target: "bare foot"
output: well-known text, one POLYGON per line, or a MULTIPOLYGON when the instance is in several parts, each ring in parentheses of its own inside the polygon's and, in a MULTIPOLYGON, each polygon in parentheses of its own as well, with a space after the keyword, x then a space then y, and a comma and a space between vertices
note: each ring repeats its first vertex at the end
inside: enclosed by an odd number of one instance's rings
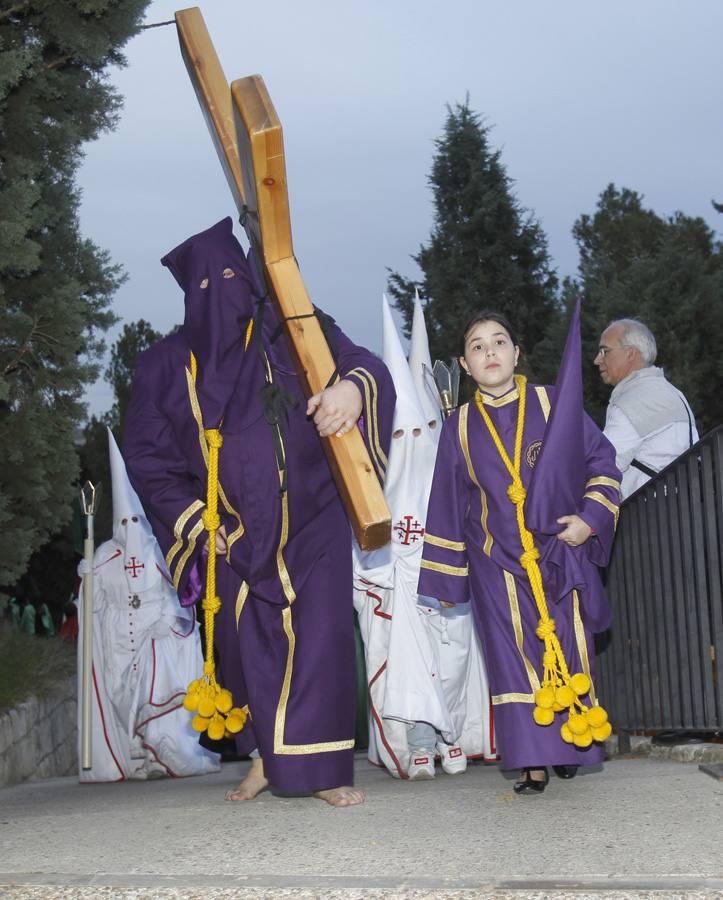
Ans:
POLYGON ((313 792, 313 796, 326 802, 330 805, 338 808, 356 805, 363 803, 365 799, 364 793, 349 786, 342 786, 337 788, 313 792))
POLYGON ((268 786, 268 781, 264 774, 262 758, 254 758, 250 768, 246 776, 237 788, 226 793, 224 799, 228 801, 239 801, 250 800, 254 798, 268 786))

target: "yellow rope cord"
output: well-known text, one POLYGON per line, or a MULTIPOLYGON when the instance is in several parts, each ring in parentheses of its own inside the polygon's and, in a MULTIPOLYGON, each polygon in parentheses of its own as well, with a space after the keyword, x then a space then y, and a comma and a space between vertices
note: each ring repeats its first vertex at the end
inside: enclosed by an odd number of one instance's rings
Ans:
MULTIPOLYGON (((203 676, 189 684, 184 702, 184 708, 196 713, 191 725, 198 732, 207 731, 210 739, 217 740, 239 732, 245 724, 247 711, 234 706, 231 692, 221 687, 216 680, 214 656, 213 650, 215 618, 221 608, 221 601, 216 589, 216 535, 221 523, 218 511, 219 481, 218 477, 219 451, 223 444, 223 438, 219 429, 203 429, 208 448, 207 502, 201 518, 208 535, 207 542, 208 553, 206 574, 205 595, 203 602, 206 649, 203 676)), ((196 357, 191 352, 190 361, 192 378, 195 384, 198 370, 196 357)), ((250 337, 250 327, 247 332, 246 346, 250 337)))
POLYGON ((518 529, 523 550, 520 562, 527 575, 540 617, 536 631, 537 637, 544 642, 543 675, 540 688, 535 694, 536 705, 532 716, 538 725, 550 725, 554 720, 554 713, 569 709, 568 720, 560 727, 563 740, 582 748, 590 745, 593 740, 603 741, 612 733, 606 711, 598 705, 589 708, 579 699, 590 692, 591 681, 583 672, 570 675, 564 653, 555 631, 555 620, 550 617, 540 568, 537 561, 540 556, 532 534, 526 526, 524 512, 526 493, 520 474, 521 456, 526 407, 527 379, 518 374, 515 379, 519 392, 518 413, 513 456, 511 460, 485 407, 479 389, 475 394, 475 402, 498 452, 512 480, 507 489, 508 497, 515 507, 518 529))

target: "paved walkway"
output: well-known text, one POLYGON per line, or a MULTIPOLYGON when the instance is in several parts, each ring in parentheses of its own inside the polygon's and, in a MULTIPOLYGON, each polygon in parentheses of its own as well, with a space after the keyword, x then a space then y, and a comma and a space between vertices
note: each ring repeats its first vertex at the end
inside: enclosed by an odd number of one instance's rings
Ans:
POLYGON ((357 782, 368 794, 362 807, 337 810, 311 798, 281 798, 265 793, 251 803, 227 804, 221 798, 248 764, 225 764, 220 774, 190 779, 83 786, 68 778, 26 784, 0 790, 0 898, 208 898, 285 897, 383 898, 559 897, 686 897, 723 896, 723 784, 700 772, 695 764, 646 759, 614 759, 599 772, 584 772, 571 782, 553 778, 544 796, 518 798, 496 767, 474 766, 463 776, 438 775, 434 782, 403 783, 370 766, 361 756, 357 761, 357 782))

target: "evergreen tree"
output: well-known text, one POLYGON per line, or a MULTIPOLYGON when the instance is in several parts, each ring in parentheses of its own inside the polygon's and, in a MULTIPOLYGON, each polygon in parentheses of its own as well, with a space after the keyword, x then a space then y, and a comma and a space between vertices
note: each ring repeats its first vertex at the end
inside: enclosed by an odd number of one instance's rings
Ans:
POLYGON ((7 535, 0 564, 0 585, 13 584, 25 569, 28 559, 70 516, 78 463, 75 441, 84 412, 81 400, 84 386, 97 376, 97 360, 103 348, 102 333, 114 320, 109 303, 123 276, 120 269, 91 241, 80 237, 78 221, 79 192, 74 181, 84 145, 115 125, 121 100, 105 76, 107 66, 124 64, 121 48, 138 29, 148 0, 18 0, 0 10, 0 228, 4 237, 0 250, 0 441, 4 450, 0 475, 0 529, 7 535))
POLYGON ((130 398, 135 360, 138 355, 163 336, 142 319, 124 326, 122 332, 111 349, 110 362, 105 372, 105 379, 113 387, 114 401, 111 410, 100 416, 92 416, 83 431, 84 440, 80 448, 81 471, 82 481, 88 480, 101 485, 101 500, 95 526, 97 541, 109 539, 112 532, 112 500, 107 428, 112 430, 117 442, 121 446, 125 415, 130 398))
POLYGON ((627 188, 617 189, 612 183, 601 194, 594 215, 581 215, 572 229, 580 251, 579 282, 567 284, 567 303, 578 290, 584 295, 583 316, 584 374, 588 409, 602 424, 609 393, 592 364, 601 332, 612 318, 638 317, 650 327, 658 344, 658 364, 689 399, 702 433, 723 422, 723 399, 719 391, 723 376, 723 360, 720 349, 723 338, 723 246, 703 219, 678 212, 665 219, 643 205, 643 197, 627 188))
POLYGON ((501 161, 501 153, 490 146, 489 129, 470 108, 469 101, 449 107, 443 134, 436 142, 437 149, 429 179, 434 197, 434 224, 430 240, 413 258, 423 272, 419 283, 396 272, 390 272, 389 290, 404 317, 407 335, 410 331, 415 286, 427 300, 425 313, 433 358, 448 359, 459 354, 460 333, 468 319, 476 312, 489 307, 507 315, 521 339, 527 372, 540 380, 554 377, 558 360, 551 360, 540 343, 560 314, 556 294, 556 276, 551 267, 545 235, 536 219, 521 207, 512 192, 512 184, 501 161))

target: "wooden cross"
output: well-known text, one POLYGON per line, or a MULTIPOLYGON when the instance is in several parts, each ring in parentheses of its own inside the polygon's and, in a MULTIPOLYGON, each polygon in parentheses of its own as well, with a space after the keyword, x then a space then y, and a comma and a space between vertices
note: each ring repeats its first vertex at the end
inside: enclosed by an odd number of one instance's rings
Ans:
MULTIPOLYGON (((267 286, 281 319, 286 322, 289 344, 308 397, 325 389, 335 370, 335 364, 305 287, 293 251, 282 128, 263 81, 259 74, 237 80, 229 86, 198 7, 174 13, 183 57, 246 232, 265 270, 267 286)), ((391 532, 390 514, 359 429, 355 427, 343 437, 320 438, 359 545, 366 551, 388 544, 391 532)))

